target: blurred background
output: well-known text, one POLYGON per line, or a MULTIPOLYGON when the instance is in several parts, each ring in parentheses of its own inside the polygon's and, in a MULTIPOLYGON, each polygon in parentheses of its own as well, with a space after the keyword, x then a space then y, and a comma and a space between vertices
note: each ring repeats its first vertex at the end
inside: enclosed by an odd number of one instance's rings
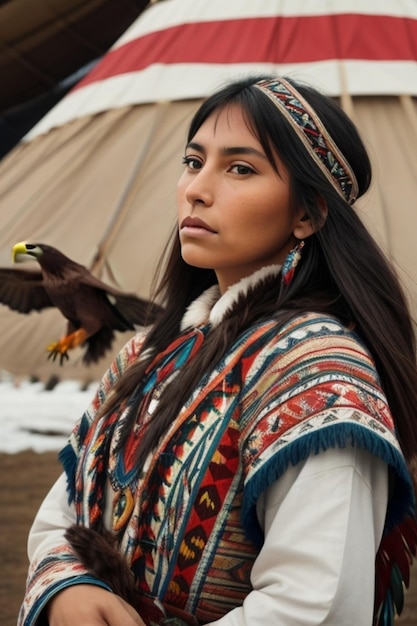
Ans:
MULTIPOLYGON (((114 0, 0 0, 0 267, 11 267, 10 250, 18 240, 50 244, 120 289, 148 297, 156 264, 175 221, 175 185, 179 174, 187 124, 200 101, 228 79, 254 72, 274 72, 308 82, 335 98, 356 123, 368 147, 373 164, 374 179, 370 192, 357 204, 359 214, 394 263, 407 292, 415 317, 417 312, 416 196, 417 192, 417 0, 114 0)), ((0 422, 4 435, 0 455, 2 518, 0 522, 0 623, 4 626, 15 624, 27 567, 25 542, 29 525, 44 493, 60 470, 55 456, 64 436, 92 395, 95 384, 113 355, 88 368, 76 352, 63 367, 46 360, 45 347, 64 333, 65 322, 57 310, 21 315, 0 304, 0 422)), ((413 581, 410 601, 399 622, 405 626, 417 623, 417 591, 413 581)), ((125 332, 113 344, 114 354, 129 337, 125 332)))

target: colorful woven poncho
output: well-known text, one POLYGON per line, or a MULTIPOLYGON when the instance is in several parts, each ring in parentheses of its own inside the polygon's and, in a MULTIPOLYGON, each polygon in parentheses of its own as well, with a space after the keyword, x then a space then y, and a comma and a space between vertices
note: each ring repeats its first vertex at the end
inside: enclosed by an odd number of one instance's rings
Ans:
MULTIPOLYGON (((283 475, 289 465, 332 447, 359 446, 384 460, 392 470, 394 490, 387 516, 385 537, 396 537, 414 509, 410 477, 395 435, 393 422, 371 358, 356 336, 335 319, 312 313, 297 317, 278 332, 274 322, 259 323, 244 333, 212 372, 203 378, 146 463, 140 476, 133 461, 143 426, 150 420, 161 390, 183 367, 189 366, 210 331, 210 323, 186 329, 165 351, 155 357, 140 388, 140 409, 136 426, 122 452, 118 451, 119 433, 129 413, 129 404, 122 410, 95 421, 95 414, 126 367, 140 355, 142 339, 139 335, 126 345, 106 374, 90 410, 82 418, 61 456, 67 472, 70 498, 75 504, 78 523, 98 529, 103 521, 117 534, 118 546, 136 576, 138 594, 149 608, 148 621, 158 621, 164 613, 188 616, 190 625, 216 620, 241 603, 251 590, 250 572, 263 538, 256 514, 256 502, 262 492, 283 475), (111 520, 104 512, 111 509, 111 520)), ((83 569, 65 545, 43 562, 35 564, 27 595, 29 614, 24 624, 30 624, 39 604, 78 575, 91 582, 91 575, 83 569)), ((389 551, 377 559, 377 615, 387 608, 382 602, 392 602, 389 587, 393 567, 389 551)), ((401 551, 409 553, 406 543, 401 551)))

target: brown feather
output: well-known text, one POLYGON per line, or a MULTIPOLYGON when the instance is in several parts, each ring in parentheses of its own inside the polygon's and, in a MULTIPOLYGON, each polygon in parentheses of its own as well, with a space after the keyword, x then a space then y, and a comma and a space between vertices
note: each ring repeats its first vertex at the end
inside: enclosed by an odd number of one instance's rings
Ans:
POLYGON ((80 561, 89 572, 97 578, 104 582, 118 595, 136 609, 137 597, 134 584, 134 575, 123 558, 115 547, 115 538, 109 531, 103 530, 99 533, 93 529, 74 525, 67 529, 65 536, 75 552, 80 561))
POLYGON ((40 311, 46 308, 55 306, 44 287, 42 272, 38 271, 28 271, 20 269, 4 268, 0 268, 0 303, 5 305, 15 311, 26 314, 32 311, 40 311))
POLYGON ((417 552, 417 522, 414 517, 408 516, 397 526, 383 537, 376 558, 375 612, 375 626, 384 626, 391 623, 394 618, 394 609, 399 616, 403 608, 404 588, 409 588, 410 578, 410 569, 417 552), (384 613, 384 605, 389 606, 387 618, 384 613))

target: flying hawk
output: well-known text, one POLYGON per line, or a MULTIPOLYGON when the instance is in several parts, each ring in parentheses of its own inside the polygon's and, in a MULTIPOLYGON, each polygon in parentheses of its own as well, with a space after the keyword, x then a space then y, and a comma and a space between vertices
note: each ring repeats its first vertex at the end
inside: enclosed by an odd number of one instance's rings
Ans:
POLYGON ((128 331, 152 322, 161 310, 159 306, 140 298, 133 294, 120 291, 106 284, 93 276, 86 267, 75 262, 53 247, 45 244, 20 242, 12 248, 12 258, 14 262, 22 262, 28 260, 36 260, 41 268, 36 271, 13 268, 0 268, 0 302, 13 310, 26 314, 32 311, 40 311, 49 307, 55 307, 59 309, 68 322, 66 335, 47 347, 48 357, 54 360, 59 357, 60 363, 69 358, 68 351, 78 346, 87 346, 82 358, 86 365, 96 362, 110 349, 114 338, 114 331, 128 331))

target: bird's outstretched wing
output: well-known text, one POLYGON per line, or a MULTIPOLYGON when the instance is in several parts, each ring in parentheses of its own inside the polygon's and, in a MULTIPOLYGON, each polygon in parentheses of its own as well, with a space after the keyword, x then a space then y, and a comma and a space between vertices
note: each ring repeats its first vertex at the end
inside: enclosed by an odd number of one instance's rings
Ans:
POLYGON ((136 295, 132 293, 123 292, 101 281, 87 271, 79 275, 78 280, 87 286, 103 291, 109 303, 112 305, 115 316, 118 317, 122 323, 122 327, 118 328, 116 323, 114 327, 119 330, 126 330, 126 322, 128 323, 127 328, 132 330, 135 326, 139 326, 154 322, 155 317, 162 311, 160 306, 136 295), (123 321, 125 326, 123 329, 123 321), (119 317, 122 316, 123 320, 119 317))
POLYGON ((410 578, 410 569, 417 550, 417 522, 414 517, 408 516, 401 523, 383 537, 377 554, 376 563, 375 615, 374 626, 394 626, 396 614, 400 615, 403 608, 405 588, 409 588, 410 578))
POLYGON ((7 268, 0 268, 0 303, 6 305, 11 309, 18 312, 26 314, 32 311, 39 311, 46 308, 54 306, 43 285, 43 279, 41 271, 35 271, 7 268))
POLYGON ((162 310, 159 306, 135 295, 131 294, 125 294, 113 295, 106 292, 107 297, 110 302, 118 312, 132 327, 137 326, 142 326, 153 322, 155 318, 162 310))

